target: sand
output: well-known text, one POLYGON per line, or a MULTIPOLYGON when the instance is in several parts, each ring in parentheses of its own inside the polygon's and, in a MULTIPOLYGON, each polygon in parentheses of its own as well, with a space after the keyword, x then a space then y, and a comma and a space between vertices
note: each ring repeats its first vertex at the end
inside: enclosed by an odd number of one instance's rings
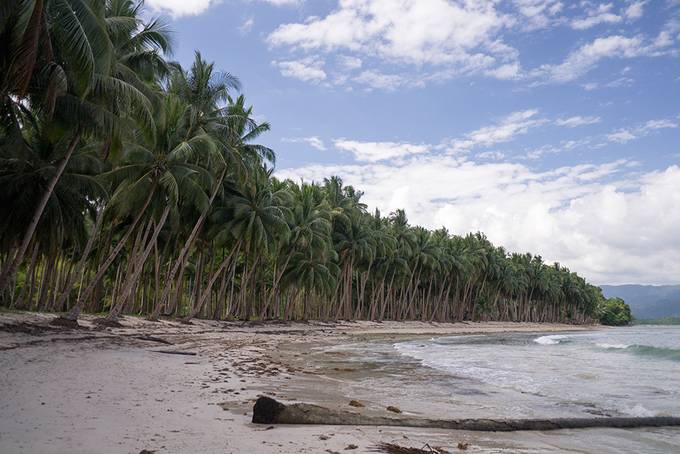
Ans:
MULTIPOLYGON (((548 450, 563 452, 559 440, 588 453, 588 442, 565 431, 558 437, 542 434, 485 434, 422 429, 318 426, 290 426, 266 427, 250 423, 253 402, 260 395, 267 394, 286 402, 301 401, 346 407, 351 397, 340 394, 343 377, 356 371, 330 367, 308 357, 310 346, 344 343, 366 339, 504 332, 550 332, 594 329, 590 327, 553 324, 495 323, 356 322, 333 323, 249 324, 197 321, 188 326, 171 320, 154 323, 128 316, 123 319, 124 328, 97 328, 90 316, 83 317, 83 330, 36 329, 47 324, 53 314, 1 313, 0 318, 0 453, 138 453, 144 449, 159 453, 297 453, 368 452, 380 440, 418 448, 428 444, 456 451, 458 442, 470 443, 469 452, 533 452, 548 450), (166 354, 161 351, 187 352, 193 355, 166 354)), ((376 396, 374 408, 356 410, 379 412, 390 403, 376 396)), ((618 432, 611 436, 628 436, 618 432)), ((639 433, 630 439, 639 440, 639 433)))

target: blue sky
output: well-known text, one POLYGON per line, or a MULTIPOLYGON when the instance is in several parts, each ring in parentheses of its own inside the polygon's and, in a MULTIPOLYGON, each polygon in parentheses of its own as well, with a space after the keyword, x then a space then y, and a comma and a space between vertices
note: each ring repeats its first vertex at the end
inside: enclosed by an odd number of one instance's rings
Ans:
POLYGON ((489 1, 419 0, 147 0, 147 5, 170 18, 176 41, 174 58, 189 66, 195 49, 241 79, 244 92, 259 118, 271 122, 272 130, 261 142, 277 150, 277 175, 310 181, 336 174, 365 192, 364 201, 385 213, 405 207, 413 223, 435 228, 443 225, 457 234, 480 230, 510 250, 539 252, 546 260, 558 261, 598 283, 680 283, 680 113, 680 0, 621 0, 612 2, 540 0, 489 1))

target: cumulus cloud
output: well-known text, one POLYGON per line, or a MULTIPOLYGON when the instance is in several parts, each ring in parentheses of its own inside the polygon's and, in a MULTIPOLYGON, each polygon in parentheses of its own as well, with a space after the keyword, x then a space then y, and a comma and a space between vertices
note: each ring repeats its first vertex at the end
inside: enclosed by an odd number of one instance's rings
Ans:
POLYGON ((329 83, 336 85, 363 85, 371 89, 393 90, 404 87, 421 87, 427 84, 465 76, 480 75, 503 80, 539 80, 533 84, 548 82, 563 83, 574 81, 593 69, 604 59, 667 55, 677 36, 667 25, 655 38, 649 35, 626 36, 622 35, 601 36, 569 53, 561 63, 544 64, 533 69, 522 67, 519 51, 505 41, 509 33, 531 33, 538 29, 566 25, 580 31, 604 24, 623 24, 641 18, 647 1, 635 0, 624 3, 581 2, 578 7, 559 0, 512 0, 505 2, 490 0, 338 0, 335 8, 321 16, 310 16, 300 21, 281 24, 268 35, 266 40, 271 47, 289 53, 295 59, 307 54, 323 55, 334 54, 337 58, 327 58, 328 62, 336 61, 329 83), (361 74, 352 73, 361 67, 361 74))
POLYGON ((626 8, 625 13, 626 18, 633 20, 639 19, 643 16, 644 12, 644 5, 648 2, 644 1, 634 1, 626 8))
POLYGON ((496 11, 492 2, 476 2, 454 3, 443 0, 407 0, 400 2, 389 0, 340 0, 338 8, 325 17, 309 18, 306 22, 281 25, 267 38, 272 45, 286 45, 308 49, 346 49, 379 54, 384 57, 397 59, 412 63, 436 63, 460 61, 481 44, 489 43, 489 38, 505 24, 505 18, 496 11))
POLYGON ((342 55, 338 57, 338 62, 341 68, 348 70, 352 70, 356 69, 361 68, 363 63, 360 58, 351 56, 342 55))
POLYGON ((519 135, 527 133, 530 129, 544 124, 549 121, 545 119, 537 118, 538 109, 530 109, 528 110, 513 112, 502 119, 497 124, 483 127, 466 134, 464 138, 451 140, 447 147, 450 152, 456 153, 465 152, 477 147, 488 147, 500 143, 508 142, 513 140, 519 135))
POLYGON ((317 136, 311 136, 309 137, 287 138, 282 139, 283 142, 294 143, 305 143, 314 148, 321 151, 326 151, 326 146, 323 140, 317 136))
MULTIPOLYGON (((197 15, 205 12, 210 7, 221 2, 223 0, 146 0, 145 4, 155 10, 170 15, 174 18, 185 16, 197 15)), ((305 0, 256 0, 258 1, 270 4, 276 6, 294 6, 299 5, 305 0)))
MULTIPOLYGON (((426 71, 421 77, 443 78, 470 72, 487 70, 504 78, 511 78, 517 71, 517 51, 500 40, 499 31, 512 23, 512 17, 497 10, 495 2, 453 2, 446 0, 405 0, 397 3, 392 0, 340 0, 336 9, 322 17, 313 16, 302 22, 282 24, 268 36, 267 41, 272 46, 285 47, 293 51, 332 52, 351 52, 355 58, 371 58, 390 64, 403 64, 426 71), (444 67, 456 71, 443 71, 444 67)), ((371 66, 361 76, 350 80, 374 87, 391 89, 404 82, 371 66)))
POLYGON ((563 11, 564 7, 563 3, 558 0, 514 0, 514 4, 522 18, 521 22, 529 29, 545 28, 551 25, 559 18, 559 14, 563 11))
POLYGON ((313 57, 308 57, 303 59, 287 61, 275 61, 271 63, 278 68, 282 75, 298 79, 307 82, 317 83, 323 81, 327 78, 327 74, 323 69, 324 61, 317 58, 313 57))
POLYGON ((402 142, 365 142, 343 139, 336 139, 333 144, 338 149, 351 152, 357 160, 367 162, 374 162, 383 161, 388 159, 403 158, 412 155, 420 154, 428 152, 432 146, 425 144, 414 144, 402 142))
POLYGON ((147 0, 145 4, 155 10, 158 11, 169 14, 175 18, 183 16, 197 15, 206 11, 209 7, 219 3, 219 0, 147 0))
POLYGON ((454 233, 482 231, 494 242, 514 251, 532 251, 551 261, 558 261, 598 283, 646 282, 651 283, 676 283, 680 268, 677 258, 680 253, 680 192, 680 166, 671 166, 665 170, 639 174, 631 173, 629 161, 619 161, 596 165, 578 165, 540 172, 523 165, 505 162, 477 163, 451 156, 437 156, 416 154, 400 162, 328 166, 316 165, 278 171, 278 176, 317 181, 328 175, 340 175, 345 182, 365 191, 364 201, 372 208, 377 206, 385 213, 405 207, 412 223, 434 228, 445 226, 454 233))

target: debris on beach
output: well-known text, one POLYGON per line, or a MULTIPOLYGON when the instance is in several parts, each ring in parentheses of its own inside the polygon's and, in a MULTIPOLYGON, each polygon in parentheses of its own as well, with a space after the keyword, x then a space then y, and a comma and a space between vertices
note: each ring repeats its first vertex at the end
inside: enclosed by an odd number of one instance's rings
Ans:
POLYGON ((390 443, 380 443, 372 447, 370 452, 384 453, 389 454, 451 454, 450 452, 440 447, 432 447, 428 444, 424 444, 423 448, 405 447, 390 443))

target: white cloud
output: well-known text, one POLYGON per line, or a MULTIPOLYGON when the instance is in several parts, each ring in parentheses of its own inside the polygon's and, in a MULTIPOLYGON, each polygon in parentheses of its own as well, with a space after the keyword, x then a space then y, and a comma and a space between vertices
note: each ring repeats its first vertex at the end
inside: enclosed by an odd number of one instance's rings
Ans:
POLYGON ((512 113, 504 118, 497 124, 483 127, 466 134, 464 138, 454 140, 450 141, 448 148, 450 152, 457 153, 469 151, 470 149, 481 146, 488 147, 500 143, 512 141, 517 136, 527 133, 530 129, 541 125, 547 123, 546 119, 535 118, 538 113, 537 109, 531 109, 512 113))
POLYGON ((271 4, 275 6, 296 6, 302 4, 304 0, 258 0, 260 1, 271 4))
POLYGON ((353 58, 360 58, 365 71, 361 77, 341 80, 349 80, 375 88, 391 89, 403 83, 395 78, 410 79, 401 75, 385 75, 385 71, 374 66, 365 67, 367 58, 373 66, 377 61, 394 65, 404 65, 402 72, 415 68, 419 73, 417 78, 433 80, 453 77, 457 75, 488 70, 499 77, 512 78, 517 71, 517 51, 501 41, 498 35, 502 29, 512 24, 513 18, 497 10, 495 2, 488 1, 408 0, 397 2, 390 0, 339 0, 338 7, 323 17, 309 17, 303 22, 279 25, 267 38, 269 45, 287 48, 293 52, 297 51, 321 53, 339 52, 351 53, 353 58))
POLYGON ((361 68, 363 63, 361 59, 353 56, 342 55, 338 57, 338 63, 340 67, 346 70, 352 70, 356 69, 361 68))
MULTIPOLYGON (((168 14, 175 18, 186 16, 197 15, 205 12, 210 7, 222 2, 222 0, 146 0, 145 5, 156 11, 168 14)), ((304 0, 256 0, 276 6, 296 6, 301 4, 304 0)))
POLYGON ((303 81, 317 83, 323 81, 327 78, 327 74, 323 69, 324 62, 322 60, 312 57, 308 57, 300 60, 284 61, 276 61, 272 62, 280 71, 283 76, 295 78, 303 81))
POLYGON ((566 151, 570 151, 576 148, 590 144, 591 141, 588 137, 576 140, 561 140, 558 145, 548 144, 528 151, 522 156, 520 156, 521 159, 532 160, 537 160, 547 155, 558 154, 566 151))
POLYGON ((504 159, 506 155, 502 152, 496 151, 485 151, 487 152, 482 152, 477 154, 476 157, 480 159, 489 160, 499 161, 504 159))
POLYGON ((644 1, 635 1, 626 8, 625 12, 625 16, 629 19, 634 20, 638 19, 642 17, 644 13, 644 5, 648 2, 644 1))
POLYGON ((409 85, 410 83, 409 79, 403 77, 395 74, 386 74, 372 70, 366 70, 368 71, 363 71, 353 80, 370 88, 391 91, 403 86, 409 85))
POLYGON ((596 39, 590 43, 586 44, 569 54, 561 64, 553 65, 544 65, 534 72, 533 76, 545 77, 551 81, 559 83, 574 81, 594 69, 601 60, 615 58, 631 58, 645 56, 658 56, 663 54, 662 49, 666 44, 657 42, 649 43, 639 36, 631 38, 619 35, 614 35, 596 39))
POLYGON ((556 0, 514 0, 515 6, 522 17, 521 23, 529 29, 545 28, 554 23, 564 8, 563 2, 556 0))
POLYGON ((497 32, 505 23, 504 17, 496 11, 492 2, 476 2, 454 3, 443 0, 405 0, 397 3, 392 0, 340 0, 338 8, 323 18, 313 17, 304 22, 281 25, 267 38, 272 45, 286 45, 308 49, 346 49, 378 54, 386 58, 421 64, 463 61, 468 53, 489 41, 489 37, 497 32))
POLYGON ((281 141, 291 143, 305 143, 314 148, 318 150, 322 151, 326 150, 326 146, 322 139, 317 136, 309 136, 311 137, 287 138, 283 138, 281 141))
POLYGON ((607 135, 607 139, 611 142, 622 143, 626 143, 637 138, 630 130, 621 129, 611 133, 607 135))
POLYGON ((574 117, 563 118, 557 119, 555 123, 559 126, 564 126, 569 128, 573 128, 584 125, 589 125, 598 123, 601 121, 601 117, 588 116, 572 116, 574 117))
POLYGON ((622 128, 610 133, 606 136, 608 141, 619 143, 626 143, 633 140, 644 137, 656 130, 665 129, 673 129, 679 127, 678 123, 672 120, 666 119, 658 119, 656 120, 650 120, 643 124, 633 128, 622 128))
POLYGON ((571 25, 572 28, 579 30, 587 29, 600 24, 609 23, 617 23, 622 21, 622 17, 616 14, 612 13, 613 3, 608 3, 606 4, 601 4, 591 8, 587 13, 587 17, 572 20, 571 25))
POLYGON ((357 160, 367 162, 376 162, 390 159, 403 158, 410 155, 421 154, 430 151, 431 146, 426 144, 413 144, 402 142, 365 142, 343 139, 335 139, 334 146, 339 149, 351 152, 357 160))
POLYGON ((183 16, 196 15, 203 13, 210 7, 220 2, 220 0, 147 0, 145 4, 155 10, 158 11, 169 14, 174 18, 183 16))
POLYGON ((255 23, 254 18, 250 17, 251 18, 246 19, 239 28, 239 30, 241 33, 245 34, 249 33, 252 29, 255 23))
POLYGON ((676 283, 680 274, 680 238, 677 234, 680 229, 680 166, 671 166, 667 170, 637 175, 630 173, 630 162, 620 161, 598 165, 578 165, 539 173, 523 165, 504 162, 476 163, 449 156, 416 155, 399 163, 324 166, 320 165, 280 170, 277 176, 318 181, 329 175, 340 175, 345 182, 365 191, 364 201, 372 208, 379 207, 384 214, 401 207, 406 209, 412 223, 437 228, 443 225, 455 233, 482 231, 495 243, 514 251, 529 251, 540 254, 548 261, 556 260, 597 283, 676 283))
POLYGON ((498 79, 507 80, 517 79, 521 77, 521 67, 518 62, 513 62, 485 71, 485 74, 488 76, 493 77, 498 79))

